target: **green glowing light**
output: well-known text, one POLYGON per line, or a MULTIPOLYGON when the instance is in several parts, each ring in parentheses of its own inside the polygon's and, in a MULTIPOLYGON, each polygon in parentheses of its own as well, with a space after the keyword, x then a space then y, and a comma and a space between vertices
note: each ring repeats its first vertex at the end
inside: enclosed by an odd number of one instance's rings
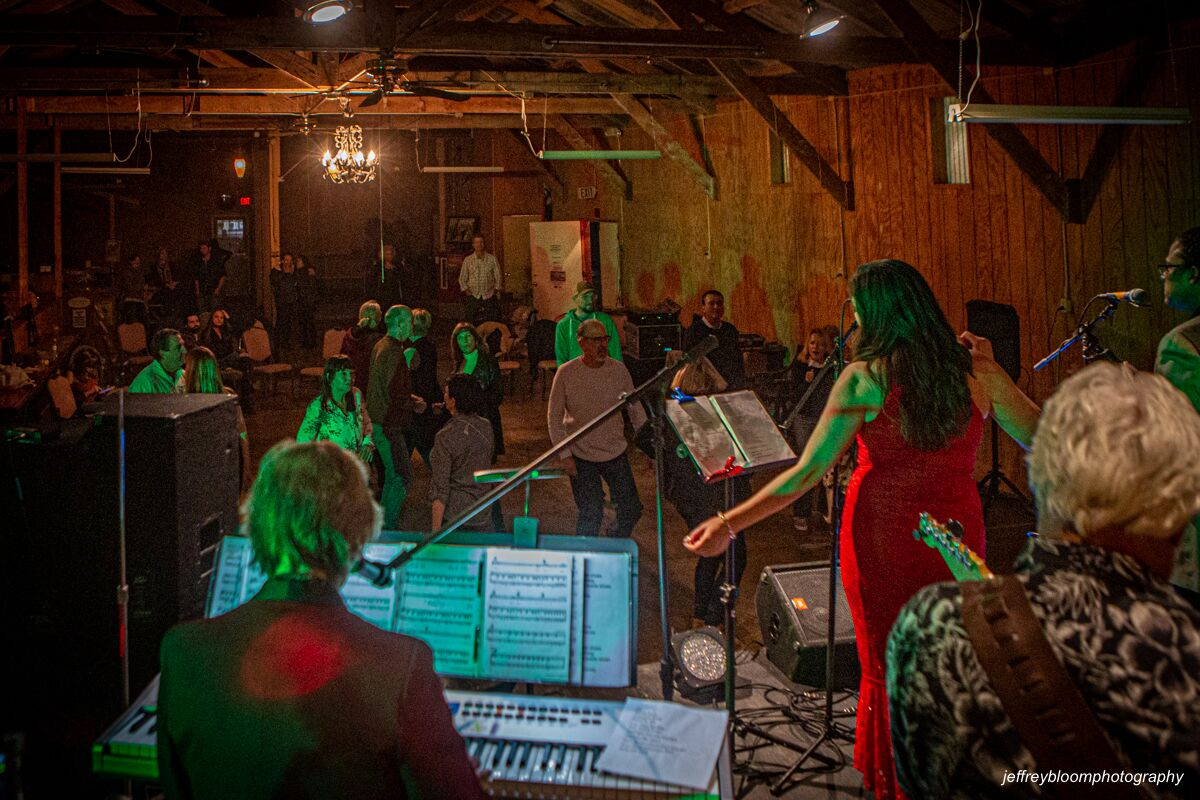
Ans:
POLYGON ((658 150, 543 150, 538 152, 538 157, 542 160, 643 160, 660 158, 661 154, 658 150))

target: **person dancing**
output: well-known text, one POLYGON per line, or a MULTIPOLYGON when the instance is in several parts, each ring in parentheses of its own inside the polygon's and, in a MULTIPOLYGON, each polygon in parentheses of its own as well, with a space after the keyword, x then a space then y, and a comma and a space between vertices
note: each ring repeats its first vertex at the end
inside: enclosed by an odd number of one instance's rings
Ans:
POLYGON ((354 386, 354 371, 352 358, 339 354, 327 359, 323 369, 321 394, 310 402, 296 436, 298 442, 329 440, 356 454, 365 462, 370 463, 374 455, 371 422, 366 410, 360 390, 354 386))
POLYGON ((929 286, 914 266, 898 260, 880 260, 861 265, 850 282, 851 298, 860 327, 856 358, 838 378, 816 428, 798 462, 744 503, 697 526, 684 540, 685 548, 704 556, 720 555, 736 533, 783 509, 816 484, 857 435, 858 465, 850 480, 843 520, 842 577, 854 624, 862 676, 856 724, 854 767, 864 774, 864 786, 880 800, 904 797, 895 779, 885 685, 887 636, 902 606, 920 587, 951 578, 941 558, 933 549, 913 545, 911 534, 923 510, 942 520, 953 518, 963 523, 966 545, 984 554, 983 514, 973 475, 984 419, 990 413, 1023 448, 1030 444, 1040 411, 992 359, 990 343, 967 332, 956 338, 929 286))

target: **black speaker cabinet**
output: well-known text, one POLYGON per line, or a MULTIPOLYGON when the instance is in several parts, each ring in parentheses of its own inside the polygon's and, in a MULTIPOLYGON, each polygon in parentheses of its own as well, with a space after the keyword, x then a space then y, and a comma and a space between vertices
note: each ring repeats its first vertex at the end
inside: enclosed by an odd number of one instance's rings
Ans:
POLYGON ((682 330, 678 323, 655 324, 638 324, 626 319, 624 326, 624 350, 636 358, 645 359, 660 359, 666 351, 679 349, 681 340, 682 330))
MULTIPOLYGON (((66 430, 56 443, 8 445, 14 481, 21 485, 20 514, 6 514, 15 530, 4 549, 19 560, 24 618, 18 626, 26 635, 26 666, 41 677, 58 670, 63 680, 82 683, 89 695, 110 697, 120 675, 117 600, 120 555, 117 398, 110 398, 99 415, 66 430)), ((139 691, 158 671, 158 649, 164 632, 177 621, 202 616, 213 555, 222 535, 235 533, 238 525, 239 454, 235 399, 224 395, 126 395, 125 400, 125 550, 129 591, 127 640, 133 692, 139 691)))
POLYGON ((968 331, 991 340, 996 361, 1015 382, 1020 379, 1020 326, 1018 314, 1014 306, 983 300, 971 300, 966 303, 968 331))
MULTIPOLYGON (((826 676, 826 646, 828 635, 828 618, 829 570, 827 564, 812 563, 768 566, 763 570, 756 594, 756 606, 761 635, 770 661, 791 681, 814 687, 824 687, 826 676)), ((860 678, 852 621, 843 590, 839 582, 835 622, 834 653, 834 688, 857 688, 860 678)))

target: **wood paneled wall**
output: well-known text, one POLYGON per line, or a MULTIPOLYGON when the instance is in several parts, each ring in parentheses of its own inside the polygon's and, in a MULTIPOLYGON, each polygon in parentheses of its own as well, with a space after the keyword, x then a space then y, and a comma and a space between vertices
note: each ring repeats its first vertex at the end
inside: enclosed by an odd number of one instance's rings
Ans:
MULTIPOLYGON (((887 256, 907 260, 924 272, 955 328, 966 327, 965 302, 976 297, 1014 305, 1021 320, 1022 386, 1041 401, 1082 361, 1077 350, 1037 375, 1031 366, 1070 334, 1086 301, 1098 292, 1143 287, 1156 299, 1153 309, 1121 308, 1100 334, 1105 344, 1140 368, 1151 368, 1156 341, 1179 317, 1161 306, 1162 292, 1156 269, 1176 233, 1200 223, 1200 136, 1196 126, 1129 127, 1085 224, 1067 223, 979 124, 968 129, 972 183, 962 186, 933 184, 929 102, 953 93, 925 66, 894 66, 853 73, 849 98, 776 98, 779 106, 842 177, 854 180, 856 209, 845 212, 793 158, 791 184, 770 184, 768 125, 744 103, 725 103, 695 126, 685 119, 669 120, 668 130, 700 160, 699 128, 718 180, 718 198, 709 201, 681 167, 667 160, 624 164, 634 186, 633 200, 625 201, 587 166, 570 166, 557 217, 592 216, 595 205, 621 224, 624 302, 648 307, 669 296, 689 308, 710 285, 725 291, 730 319, 741 328, 793 346, 813 326, 836 322, 849 275, 858 263, 887 256), (597 185, 599 198, 583 203, 572 200, 576 185, 597 185)), ((998 103, 1112 105, 1136 65, 1132 47, 1106 54, 1080 66, 1057 71, 984 68, 982 82, 998 103)), ((1169 48, 1154 55, 1143 105, 1188 105, 1200 121, 1200 28, 1172 30, 1169 48)), ((1020 128, 1060 177, 1082 178, 1102 132, 1098 126, 1028 125, 1020 128)), ((621 147, 654 147, 647 134, 630 129, 621 147)), ((1009 475, 1020 472, 1015 451, 1004 456, 1009 475)))

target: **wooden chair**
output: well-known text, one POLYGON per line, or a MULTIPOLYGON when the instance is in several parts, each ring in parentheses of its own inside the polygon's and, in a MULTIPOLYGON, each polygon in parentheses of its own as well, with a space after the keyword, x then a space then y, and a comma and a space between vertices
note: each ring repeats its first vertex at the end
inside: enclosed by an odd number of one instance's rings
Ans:
POLYGON ((74 416, 77 410, 77 406, 71 388, 71 383, 66 377, 58 376, 47 381, 47 388, 55 410, 60 419, 68 419, 74 416))
POLYGON ((278 381, 281 377, 286 377, 293 381, 293 392, 295 385, 295 373, 292 364, 272 362, 272 350, 269 335, 264 328, 257 324, 242 333, 243 348, 253 363, 252 376, 260 376, 270 381, 272 393, 277 391, 278 381))
POLYGON ((324 368, 324 362, 330 358, 340 353, 343 340, 345 336, 345 331, 341 329, 328 329, 324 332, 322 347, 322 365, 301 368, 298 374, 300 379, 316 379, 319 387, 323 376, 324 368))
POLYGON ((481 324, 477 329, 480 336, 485 342, 496 332, 500 332, 500 346, 496 356, 502 379, 510 392, 513 387, 516 372, 520 369, 520 362, 514 358, 514 345, 515 341, 507 325, 499 322, 489 321, 481 324))
POLYGON ((153 357, 148 353, 148 345, 145 325, 139 322, 120 324, 117 328, 118 339, 121 355, 121 360, 118 367, 120 384, 126 383, 127 370, 130 366, 139 369, 153 361, 153 357))

